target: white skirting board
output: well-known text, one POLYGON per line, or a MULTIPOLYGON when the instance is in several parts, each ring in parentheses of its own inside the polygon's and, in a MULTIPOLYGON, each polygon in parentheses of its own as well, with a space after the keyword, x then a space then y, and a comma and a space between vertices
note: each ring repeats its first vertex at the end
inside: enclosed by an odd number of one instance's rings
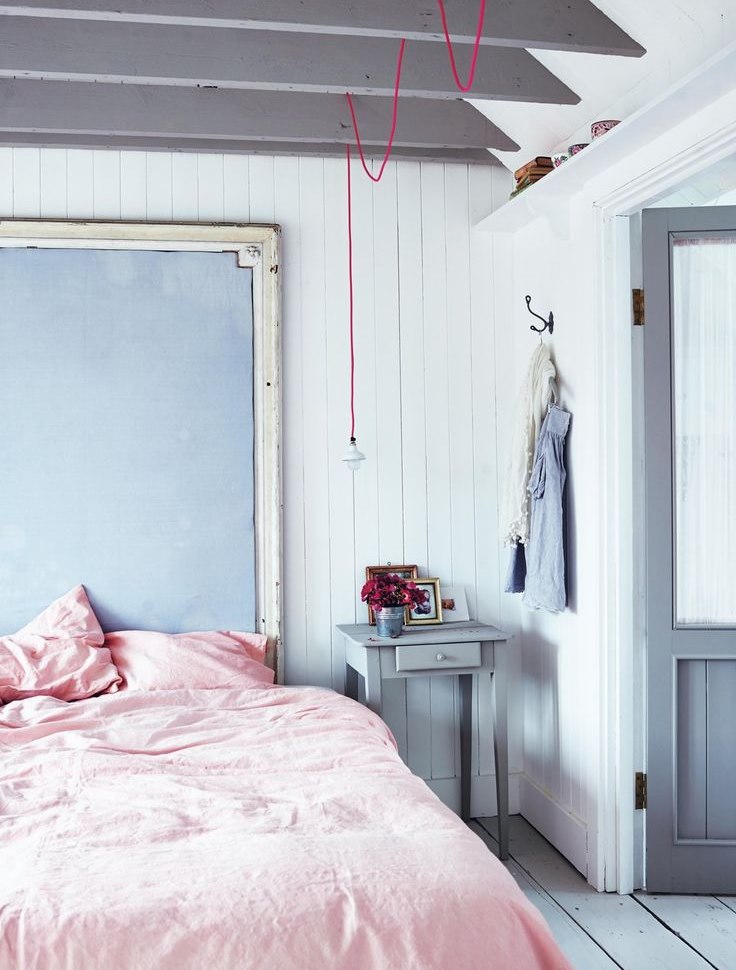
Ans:
POLYGON ((519 807, 517 811, 525 818, 564 856, 587 878, 588 860, 588 833, 586 824, 571 813, 540 788, 526 775, 526 774, 522 773, 517 776, 519 807))
MULTIPOLYGON (((495 783, 495 775, 472 776, 471 789, 471 817, 476 818, 497 816, 497 805, 495 783)), ((446 778, 425 779, 426 783, 445 804, 460 815, 460 777, 446 778)), ((520 790, 519 781, 522 776, 520 772, 511 772, 509 776, 509 813, 513 815, 520 813, 520 790)))

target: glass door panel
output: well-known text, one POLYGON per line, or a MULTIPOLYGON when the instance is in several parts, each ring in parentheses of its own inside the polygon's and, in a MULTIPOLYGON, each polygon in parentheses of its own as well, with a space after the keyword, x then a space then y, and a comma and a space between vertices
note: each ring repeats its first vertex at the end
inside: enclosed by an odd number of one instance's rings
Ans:
POLYGON ((671 262, 673 401, 674 435, 673 439, 675 544, 675 617, 677 626, 736 626, 736 427, 736 234, 673 234, 671 262))

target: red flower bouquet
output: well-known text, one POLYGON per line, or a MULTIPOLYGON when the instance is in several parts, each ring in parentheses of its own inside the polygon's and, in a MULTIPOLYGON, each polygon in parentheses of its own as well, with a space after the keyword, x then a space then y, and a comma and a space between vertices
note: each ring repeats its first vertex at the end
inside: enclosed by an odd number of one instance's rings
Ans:
POLYGON ((363 585, 360 598, 375 610, 391 607, 408 607, 412 609, 425 603, 430 596, 425 590, 419 589, 413 581, 405 579, 396 574, 380 573, 363 585))

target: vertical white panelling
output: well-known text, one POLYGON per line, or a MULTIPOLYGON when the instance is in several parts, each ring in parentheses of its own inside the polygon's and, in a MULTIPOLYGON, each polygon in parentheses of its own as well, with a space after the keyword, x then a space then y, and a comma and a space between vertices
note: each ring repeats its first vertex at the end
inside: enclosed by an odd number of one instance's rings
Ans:
POLYGON ((399 300, 397 218, 397 175, 395 163, 388 163, 380 183, 371 186, 373 210, 373 299, 375 323, 375 409, 379 433, 377 441, 376 463, 383 470, 378 483, 378 541, 380 562, 404 562, 402 452, 401 401, 402 393, 399 300))
POLYGON ((146 157, 146 218, 150 221, 170 221, 172 217, 173 200, 172 187, 172 167, 173 155, 160 152, 147 152, 146 157))
POLYGON ((120 190, 121 204, 121 219, 126 220, 144 220, 146 216, 146 189, 147 185, 146 174, 146 152, 121 152, 121 186, 120 190))
MULTIPOLYGON (((391 471, 379 466, 377 423, 376 339, 374 269, 375 249, 373 207, 374 184, 363 173, 360 163, 353 158, 351 170, 352 176, 355 305, 356 407, 356 431, 359 448, 368 459, 354 477, 356 565, 356 585, 358 592, 365 579, 365 566, 379 563, 378 498, 379 480, 391 471)), ((358 615, 365 616, 365 608, 361 603, 358 615)))
POLYGON ((27 218, 37 218, 40 214, 40 165, 39 150, 34 148, 13 148, 12 153, 13 181, 13 212, 16 217, 27 218))
MULTIPOLYGON (((469 187, 467 169, 446 165, 444 172, 446 205, 445 210, 445 249, 444 258, 447 282, 446 338, 448 375, 448 424, 451 544, 451 582, 467 591, 471 615, 477 616, 475 549, 475 519, 467 510, 475 508, 475 459, 473 446, 475 417, 473 410, 474 363, 472 352, 470 288, 453 287, 450 283, 466 274, 470 259, 469 187)), ((459 764, 459 739, 457 731, 453 731, 455 742, 455 764, 459 764)), ((458 686, 454 685, 454 710, 459 711, 458 686)))
POLYGON ((0 215, 3 217, 12 217, 14 209, 14 201, 13 154, 12 149, 7 148, 5 149, 0 149, 0 215))
POLYGON ((450 336, 448 325, 448 299, 446 271, 444 166, 437 163, 421 163, 423 237, 422 242, 424 325, 424 349, 423 360, 426 385, 429 390, 425 403, 427 474, 428 568, 432 574, 449 573, 452 561, 450 469, 449 393, 447 359, 450 336))
POLYGON ((343 644, 334 631, 334 624, 356 622, 358 614, 356 602, 355 513, 353 498, 353 474, 339 461, 347 448, 350 428, 348 411, 349 393, 348 357, 349 347, 347 320, 348 293, 347 276, 347 226, 345 201, 346 165, 344 161, 327 159, 324 166, 325 250, 324 298, 325 304, 325 354, 328 379, 326 387, 327 429, 327 482, 329 490, 329 535, 342 537, 340 542, 331 541, 329 545, 329 567, 332 617, 329 634, 331 638, 333 687, 341 692, 344 688, 344 667, 343 644))
MULTIPOLYGON (((484 270, 492 264, 492 238, 475 230, 471 236, 469 256, 470 268, 469 297, 470 301, 471 351, 473 372, 472 393, 474 477, 475 569, 477 610, 475 615, 482 620, 493 620, 503 626, 499 610, 498 501, 495 381, 494 329, 491 325, 494 293, 491 273, 484 270)), ((494 774, 492 745, 491 684, 489 677, 482 677, 477 682, 477 733, 474 746, 478 774, 494 774)), ((469 171, 469 222, 475 224, 493 200, 492 171, 472 167, 469 171)))
POLYGON ((290 282, 284 287, 283 362, 283 453, 285 457, 283 467, 285 556, 284 565, 284 635, 289 647, 285 652, 286 680, 296 683, 307 683, 307 614, 310 606, 306 601, 306 572, 309 567, 305 537, 306 519, 310 512, 304 502, 305 463, 310 457, 309 444, 304 438, 302 411, 305 376, 303 370, 304 338, 304 314, 309 312, 303 296, 304 283, 302 267, 302 227, 299 220, 300 200, 299 158, 276 158, 273 163, 275 219, 283 228, 283 280, 290 282))
POLYGON ((246 223, 250 220, 249 156, 226 155, 223 160, 224 198, 224 208, 227 220, 246 223))
MULTIPOLYGON (((402 439, 402 468, 404 503, 404 558, 409 563, 419 563, 425 568, 428 560, 427 493, 427 430, 425 418, 427 390, 424 357, 423 220, 421 170, 419 165, 399 161, 397 165, 397 204, 400 348, 402 371, 401 417, 402 439)), ((406 704, 408 763, 415 773, 426 778, 431 777, 432 761, 430 718, 431 713, 429 680, 416 678, 406 684, 406 704)))
POLYGON ((65 219, 67 215, 67 152, 63 149, 49 149, 41 153, 40 160, 40 214, 42 218, 55 219, 65 219))
POLYGON ((304 561, 309 564, 304 573, 304 601, 308 606, 306 613, 306 681, 328 687, 332 685, 330 555, 329 544, 323 540, 329 533, 329 484, 327 428, 327 376, 325 345, 325 284, 326 278, 324 180, 324 160, 303 158, 299 162, 299 196, 300 250, 302 273, 301 302, 301 386, 300 423, 294 430, 301 438, 305 454, 303 465, 303 507, 308 511, 304 518, 304 561))
POLYGON ((216 154, 198 154, 197 158, 198 174, 198 192, 199 220, 206 222, 219 222, 224 220, 224 156, 216 154))
POLYGON ((180 153, 172 156, 172 216, 177 221, 197 221, 199 217, 199 194, 198 161, 196 155, 180 153))
POLYGON ((467 169, 454 166, 445 166, 445 199, 453 200, 445 208, 445 264, 448 283, 446 337, 448 372, 448 422, 451 538, 451 582, 467 590, 472 615, 477 617, 475 521, 467 510, 475 508, 475 474, 474 435, 475 416, 473 412, 474 361, 472 351, 470 287, 453 287, 450 282, 466 276, 470 258, 470 231, 467 169))
MULTIPOLYGON (((497 368, 498 466, 502 475, 508 459, 508 436, 517 415, 517 395, 537 339, 528 329, 529 320, 522 298, 529 293, 541 313, 555 312, 554 336, 546 336, 556 364, 562 405, 573 414, 566 450, 568 473, 567 501, 568 609, 559 616, 520 608, 521 678, 512 678, 512 710, 523 708, 523 771, 520 810, 575 863, 585 867, 586 839, 591 846, 595 839, 599 716, 597 649, 587 632, 596 628, 597 579, 599 550, 594 529, 583 530, 583 523, 597 522, 595 506, 599 492, 589 454, 596 441, 597 388, 594 376, 591 316, 584 308, 594 305, 591 274, 583 271, 596 247, 592 229, 571 210, 571 229, 562 236, 541 220, 509 237, 497 236, 493 242, 493 273, 499 291, 494 312, 497 368), (514 700, 520 685, 523 696, 517 704, 514 700), (508 386, 508 374, 513 375, 513 387, 508 386)), ((517 598, 503 595, 499 615, 504 616, 504 602, 517 598)))
MULTIPOLYGON (((533 336, 528 329, 523 296, 527 292, 517 280, 513 245, 506 236, 491 237, 493 275, 493 317, 494 321, 492 355, 496 368, 495 388, 496 402, 496 502, 502 509, 506 474, 509 465, 512 433, 519 405, 518 397, 528 359, 534 348, 533 336)), ((522 630, 507 647, 510 672, 510 695, 509 712, 511 745, 510 762, 512 770, 522 767, 534 774, 531 761, 539 762, 535 754, 540 735, 537 706, 540 701, 541 678, 536 663, 539 655, 532 644, 528 652, 522 630), (522 741, 525 729, 529 745, 524 752, 522 741)), ((518 629, 521 608, 519 596, 499 592, 498 615, 505 628, 518 629)), ((511 187, 509 174, 495 171, 491 173, 495 208, 505 200, 511 187)), ((496 545, 499 554, 497 588, 502 591, 510 550, 496 545)))
MULTIPOLYGON (((423 214, 424 363, 426 385, 432 391, 427 394, 425 409, 427 456, 428 571, 431 576, 452 577, 452 509, 450 467, 450 429, 449 425, 450 397, 448 357, 451 336, 448 324, 448 299, 445 233, 445 166, 437 163, 421 163, 423 214)), ((455 774, 455 718, 453 680, 433 677, 430 682, 432 763, 432 778, 445 778, 455 774)))
MULTIPOLYGON (((344 686, 343 644, 333 631, 334 623, 364 619, 365 609, 358 596, 366 565, 388 560, 418 562, 422 571, 463 584, 482 619, 499 621, 494 404, 494 357, 492 323, 491 239, 469 231, 470 213, 488 208, 493 184, 489 170, 408 162, 390 163, 380 185, 374 186, 353 162, 358 442, 369 458, 355 477, 340 462, 349 433, 348 390, 347 244, 344 161, 156 153, 2 149, 0 153, 0 215, 146 220, 274 222, 282 226, 284 494, 286 680, 344 686)), ((456 771, 455 702, 451 680, 430 681, 411 680, 406 698, 400 684, 386 694, 386 716, 411 767, 452 801, 456 771)), ((492 771, 488 684, 480 687, 480 746, 476 738, 474 760, 483 775, 492 771)), ((491 805, 474 803, 480 813, 491 805)))
POLYGON ((275 219, 275 158, 266 156, 252 156, 249 160, 249 182, 250 220, 255 223, 274 223, 275 219))
POLYGON ((404 509, 403 521, 404 557, 410 564, 416 562, 426 565, 428 558, 427 497, 427 432, 425 418, 427 388, 424 360, 423 232, 421 170, 418 164, 397 162, 397 210, 399 299, 398 314, 400 345, 402 390, 401 397, 402 467, 404 509))
POLYGON ((93 159, 93 210, 95 219, 103 219, 118 220, 120 216, 120 152, 108 151, 94 151, 92 155, 93 159))
POLYGON ((88 218, 93 217, 94 207, 94 152, 85 150, 68 151, 67 158, 67 205, 70 218, 75 213, 83 212, 88 214, 88 218))
MULTIPOLYGON (((386 166, 381 182, 371 185, 373 209, 373 295, 375 326, 375 408, 379 432, 377 438, 376 463, 382 471, 378 481, 378 557, 381 562, 404 563, 402 440, 401 412, 402 390, 401 320, 399 314, 399 287, 397 221, 397 164, 392 162, 386 166)), ((384 690, 384 711, 391 724, 402 755, 407 751, 406 697, 404 683, 394 681, 386 684, 384 690)))

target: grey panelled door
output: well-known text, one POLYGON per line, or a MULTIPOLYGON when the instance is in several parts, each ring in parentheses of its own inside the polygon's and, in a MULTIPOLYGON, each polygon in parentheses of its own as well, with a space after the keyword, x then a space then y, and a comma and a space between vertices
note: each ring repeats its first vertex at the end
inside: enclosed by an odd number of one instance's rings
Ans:
POLYGON ((645 351, 648 688, 648 786, 646 880, 648 891, 736 893, 736 207, 682 209, 655 209, 644 212, 645 351))

